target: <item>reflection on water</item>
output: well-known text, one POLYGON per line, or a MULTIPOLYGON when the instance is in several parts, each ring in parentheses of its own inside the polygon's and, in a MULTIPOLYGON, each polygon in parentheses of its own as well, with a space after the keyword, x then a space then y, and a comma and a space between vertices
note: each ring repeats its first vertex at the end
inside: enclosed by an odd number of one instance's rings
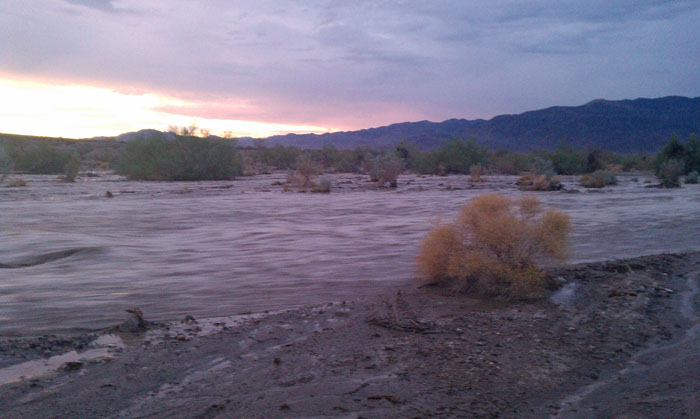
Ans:
MULTIPOLYGON (((126 308, 140 307, 149 319, 176 319, 188 314, 198 317, 215 316, 288 308, 305 304, 362 297, 412 281, 417 245, 438 216, 448 218, 471 197, 486 190, 517 194, 512 177, 492 177, 488 182, 470 185, 466 177, 430 177, 402 176, 398 191, 361 191, 356 188, 365 178, 346 175, 334 176, 335 192, 328 195, 284 192, 272 183, 285 179, 283 175, 266 175, 229 182, 173 183, 126 182, 106 175, 65 185, 48 176, 23 176, 30 182, 26 188, 0 188, 0 263, 6 265, 0 272, 0 335, 27 334, 107 327, 125 318, 126 308), (105 198, 106 191, 112 191, 114 198, 105 198)), ((574 261, 586 261, 700 248, 700 187, 691 184, 676 190, 649 189, 625 176, 618 186, 596 193, 538 193, 545 202, 570 214, 574 222, 573 245, 574 261)))

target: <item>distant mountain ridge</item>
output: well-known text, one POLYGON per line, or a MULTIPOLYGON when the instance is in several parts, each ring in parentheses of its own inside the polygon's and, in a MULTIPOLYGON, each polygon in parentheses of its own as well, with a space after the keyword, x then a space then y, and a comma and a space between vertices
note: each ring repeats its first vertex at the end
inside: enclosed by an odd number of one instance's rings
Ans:
MULTIPOLYGON (((488 120, 451 119, 441 122, 420 121, 399 123, 381 127, 352 131, 321 134, 291 134, 274 136, 264 139, 265 143, 292 145, 302 148, 319 148, 325 145, 332 145, 338 148, 353 148, 357 146, 366 146, 378 148, 391 148, 402 140, 412 142, 422 149, 435 148, 452 138, 474 139, 478 143, 493 150, 504 149, 515 151, 524 151, 555 148, 563 141, 572 146, 586 148, 597 148, 620 152, 654 152, 659 150, 674 133, 683 139, 692 133, 700 133, 700 97, 692 98, 677 96, 669 96, 664 98, 624 100, 615 101, 598 99, 580 106, 557 106, 511 115, 500 115, 488 120)), ((251 144, 252 138, 241 139, 241 144, 251 144)))
MULTIPOLYGON (((433 149, 453 138, 473 139, 478 143, 494 150, 528 151, 536 149, 554 149, 563 141, 572 146, 580 148, 603 149, 618 152, 656 152, 676 133, 682 140, 692 133, 700 134, 700 97, 692 98, 677 96, 670 96, 655 99, 613 100, 597 99, 580 106, 557 106, 511 115, 500 115, 488 120, 451 119, 441 122, 420 121, 398 123, 380 127, 351 131, 317 134, 291 134, 272 136, 261 140, 266 144, 278 144, 303 148, 320 148, 328 144, 343 149, 354 148, 358 146, 386 149, 392 148, 400 141, 412 142, 420 149, 433 149)), ((143 130, 115 137, 119 141, 126 141, 137 136, 155 134, 156 130, 143 130)), ((240 145, 252 145, 255 139, 249 137, 239 138, 240 145)))

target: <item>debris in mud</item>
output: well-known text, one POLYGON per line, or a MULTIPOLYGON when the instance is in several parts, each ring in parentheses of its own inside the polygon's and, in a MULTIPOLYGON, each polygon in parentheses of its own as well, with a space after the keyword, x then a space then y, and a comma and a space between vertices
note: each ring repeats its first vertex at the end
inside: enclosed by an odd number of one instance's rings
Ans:
POLYGON ((380 400, 384 399, 394 404, 399 404, 403 402, 394 396, 389 394, 383 394, 381 395, 371 395, 366 398, 369 400, 380 400))
POLYGON ((388 313, 383 314, 375 313, 369 316, 365 321, 369 324, 400 331, 415 333, 436 333, 434 329, 435 324, 418 318, 414 311, 409 309, 400 291, 398 291, 393 302, 384 301, 385 308, 388 308, 388 313))
POLYGON ((133 316, 118 326, 117 325, 117 329, 122 332, 138 333, 146 330, 148 326, 148 322, 143 318, 143 314, 141 310, 137 308, 131 309, 125 311, 133 315, 133 316))
POLYGON ((64 371, 69 371, 67 372, 80 370, 83 366, 83 362, 75 361, 70 361, 65 363, 59 367, 59 370, 64 371))

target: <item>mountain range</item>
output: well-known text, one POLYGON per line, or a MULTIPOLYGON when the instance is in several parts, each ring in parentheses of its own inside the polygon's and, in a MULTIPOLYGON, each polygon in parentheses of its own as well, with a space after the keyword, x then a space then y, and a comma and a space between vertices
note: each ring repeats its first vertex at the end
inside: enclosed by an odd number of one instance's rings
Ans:
MULTIPOLYGON (((700 134, 700 97, 692 98, 677 96, 669 96, 655 99, 613 100, 597 99, 580 106, 557 106, 511 115, 500 115, 487 120, 450 119, 442 122, 419 121, 398 123, 375 128, 320 134, 290 134, 273 136, 262 139, 263 144, 271 145, 278 144, 303 148, 320 148, 329 144, 341 149, 355 148, 359 146, 384 149, 393 148, 399 141, 407 141, 424 150, 435 148, 453 138, 471 139, 493 150, 529 151, 536 149, 553 149, 563 142, 574 147, 588 149, 601 149, 624 153, 637 152, 657 152, 674 133, 684 140, 689 134, 700 134)), ((115 138, 119 141, 127 141, 136 136, 153 134, 155 130, 143 130, 138 132, 123 134, 115 138)), ((255 138, 246 137, 238 139, 241 146, 253 145, 255 138)))
MULTIPOLYGON (((524 151, 555 148, 563 142, 575 147, 607 150, 619 152, 657 152, 674 133, 682 139, 693 133, 700 134, 700 97, 692 98, 676 96, 669 96, 655 99, 613 100, 597 99, 580 106, 557 106, 511 115, 500 115, 488 120, 451 119, 441 122, 420 121, 399 123, 376 128, 320 134, 291 134, 268 137, 262 141, 267 144, 293 145, 302 148, 319 148, 329 144, 342 149, 364 146, 376 148, 392 148, 400 141, 412 142, 420 149, 432 149, 453 138, 471 139, 493 150, 504 149, 515 151, 524 151)), ((250 138, 241 138, 238 143, 249 146, 254 140, 250 138)))

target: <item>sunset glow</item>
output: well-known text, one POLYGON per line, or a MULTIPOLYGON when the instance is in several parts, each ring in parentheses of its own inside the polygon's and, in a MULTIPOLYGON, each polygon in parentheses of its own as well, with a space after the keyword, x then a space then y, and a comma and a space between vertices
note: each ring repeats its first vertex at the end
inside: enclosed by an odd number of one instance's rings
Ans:
POLYGON ((166 130, 171 126, 189 126, 194 124, 216 135, 230 134, 237 137, 245 136, 262 137, 290 132, 313 132, 318 133, 330 131, 325 127, 270 123, 254 121, 220 119, 201 117, 196 113, 197 108, 205 105, 151 93, 125 94, 111 89, 73 84, 55 84, 31 82, 0 78, 0 122, 0 132, 6 133, 73 138, 86 138, 98 136, 114 136, 127 132, 147 128, 166 130))

